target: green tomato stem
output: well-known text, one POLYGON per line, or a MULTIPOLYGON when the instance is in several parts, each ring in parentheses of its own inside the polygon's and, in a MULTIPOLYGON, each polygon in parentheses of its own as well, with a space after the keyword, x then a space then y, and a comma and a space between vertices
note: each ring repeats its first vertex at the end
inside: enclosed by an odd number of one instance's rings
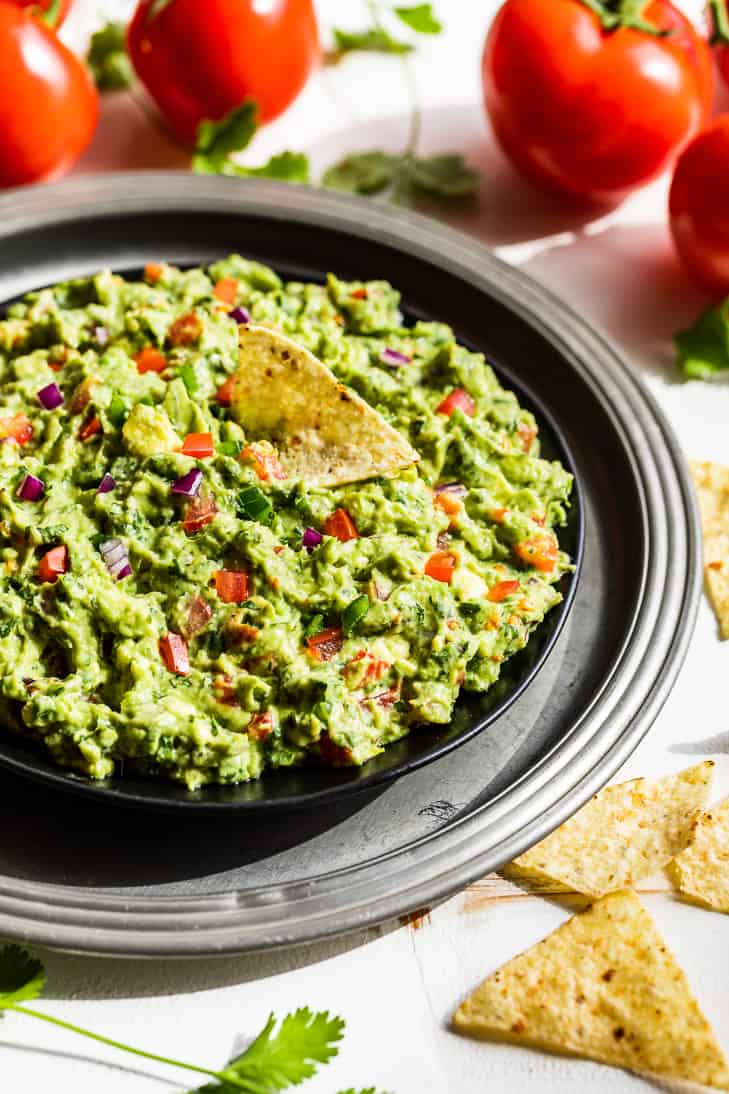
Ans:
POLYGON ((174 1067, 202 1074, 243 1090, 257 1094, 257 1088, 243 1080, 226 1072, 220 1072, 142 1050, 92 1032, 61 1019, 19 1004, 11 1005, 5 1009, 33 1017, 119 1050, 174 1067))
POLYGON ((725 0, 709 0, 709 8, 712 20, 712 33, 710 39, 710 44, 715 45, 719 44, 724 45, 729 45, 729 17, 725 0))
POLYGON ((46 11, 38 10, 36 17, 51 28, 55 30, 58 21, 62 0, 52 0, 46 11))

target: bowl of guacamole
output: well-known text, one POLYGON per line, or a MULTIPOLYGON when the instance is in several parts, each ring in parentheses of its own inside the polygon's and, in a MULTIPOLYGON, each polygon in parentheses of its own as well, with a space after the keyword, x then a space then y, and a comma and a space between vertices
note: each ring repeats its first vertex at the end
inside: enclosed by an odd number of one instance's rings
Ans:
MULTIPOLYGON (((151 258, 143 271, 124 276, 108 270, 34 291, 7 307, 0 326, 0 712, 4 724, 57 765, 95 782, 133 775, 180 784, 189 791, 245 783, 285 767, 362 767, 407 735, 449 725, 461 693, 488 693, 563 596, 564 579, 574 567, 559 538, 573 498, 573 476, 561 462, 540 455, 539 423, 500 380, 483 355, 464 347, 445 323, 403 319, 398 290, 386 281, 288 281, 258 262, 234 253, 205 267, 181 268, 151 258), (242 331, 251 325, 278 331, 314 355, 409 443, 420 458, 395 473, 324 486, 285 472, 274 440, 247 436, 233 405, 242 331)), ((264 381, 253 398, 269 399, 264 381)))

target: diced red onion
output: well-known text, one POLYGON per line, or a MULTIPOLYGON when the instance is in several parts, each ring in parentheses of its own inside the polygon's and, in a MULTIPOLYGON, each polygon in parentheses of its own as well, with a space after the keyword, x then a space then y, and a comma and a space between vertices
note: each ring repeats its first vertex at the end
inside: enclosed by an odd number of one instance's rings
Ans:
POLYGON ((100 481, 97 488, 97 494, 107 493, 115 489, 116 485, 117 485, 115 480, 109 472, 106 472, 100 481))
POLYGON ((97 324, 92 330, 92 336, 95 343, 101 348, 105 347, 109 341, 109 333, 106 327, 97 324))
POLYGON ((237 306, 228 312, 228 316, 233 319, 239 324, 246 324, 250 323, 251 317, 249 312, 244 306, 237 306))
POLYGON ((391 367, 399 367, 400 365, 410 363, 412 356, 405 354, 390 347, 384 347, 381 351, 379 356, 381 361, 391 367))
POLYGON ((437 496, 441 494, 446 493, 456 497, 463 497, 468 493, 468 489, 464 485, 457 482, 451 482, 437 485, 434 490, 434 494, 437 496))
POLYGON ((383 601, 387 601, 389 597, 390 593, 387 586, 381 581, 376 576, 373 580, 373 589, 376 599, 383 601))
POLYGON ((189 497, 194 497, 198 494, 203 477, 202 472, 198 469, 193 469, 176 480, 171 487, 171 493, 189 497))
POLYGON ((302 538, 302 543, 305 548, 310 551, 312 550, 322 542, 323 536, 317 531, 311 527, 307 527, 302 538))
POLYGON ((26 501, 35 501, 39 499, 44 492, 45 486, 42 480, 30 474, 26 474, 17 492, 17 496, 26 501))
POLYGON ((119 580, 132 574, 132 570, 126 548, 121 540, 115 538, 104 542, 100 546, 100 551, 109 572, 115 579, 119 580))
POLYGON ((56 383, 52 382, 37 392, 37 398, 44 409, 51 410, 63 404, 64 398, 62 393, 56 383))

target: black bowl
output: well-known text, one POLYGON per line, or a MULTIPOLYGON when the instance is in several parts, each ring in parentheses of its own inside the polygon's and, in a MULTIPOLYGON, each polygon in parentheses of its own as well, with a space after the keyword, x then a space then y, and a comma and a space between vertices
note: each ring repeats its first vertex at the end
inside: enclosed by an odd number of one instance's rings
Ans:
POLYGON ((566 392, 549 384, 549 362, 558 351, 521 315, 434 262, 412 255, 397 243, 371 236, 354 212, 367 206, 353 201, 349 226, 298 217, 282 224, 281 216, 250 208, 242 198, 239 210, 216 213, 207 202, 147 212, 142 208, 115 209, 111 203, 64 208, 64 187, 49 189, 48 223, 19 223, 0 250, 0 285, 5 287, 3 304, 29 290, 109 265, 122 272, 141 268, 146 260, 166 260, 181 265, 199 265, 235 250, 274 267, 284 277, 320 281, 330 269, 349 279, 387 278, 402 291, 406 319, 423 318, 449 322, 462 344, 486 354, 502 381, 537 418, 543 455, 558 460, 574 474, 575 486, 567 524, 560 532, 560 545, 571 555, 576 569, 561 580, 562 602, 548 614, 525 648, 506 663, 500 679, 485 695, 463 694, 448 727, 421 727, 360 768, 332 769, 314 765, 271 772, 255 782, 229 787, 208 787, 193 793, 172 782, 125 776, 99 782, 54 766, 41 751, 9 732, 0 735, 0 766, 63 790, 129 806, 214 812, 243 809, 284 811, 335 803, 346 795, 369 792, 450 752, 498 719, 526 689, 549 656, 569 613, 578 581, 584 542, 583 509, 578 473, 558 417, 566 392))

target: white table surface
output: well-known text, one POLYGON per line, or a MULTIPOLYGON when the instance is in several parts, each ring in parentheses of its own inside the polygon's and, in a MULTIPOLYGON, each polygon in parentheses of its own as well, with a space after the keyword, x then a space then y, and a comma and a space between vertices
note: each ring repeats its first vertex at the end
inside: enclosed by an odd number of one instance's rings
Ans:
MULTIPOLYGON (((569 905, 533 896, 509 896, 493 881, 474 886, 435 909, 421 926, 388 926, 348 940, 292 952, 201 962, 100 960, 45 953, 50 982, 43 1007, 56 1015, 150 1050, 217 1068, 274 1011, 279 1014, 303 1004, 340 1013, 349 1026, 339 1057, 302 1089, 312 1094, 370 1085, 393 1094, 531 1094, 538 1091, 553 1094, 629 1094, 659 1089, 656 1083, 597 1064, 548 1056, 519 1048, 470 1042, 448 1031, 448 1018, 461 998, 504 961, 541 938, 569 916, 569 905)), ((504 162, 490 138, 480 102, 479 57, 485 30, 497 0, 443 0, 437 5, 448 27, 443 37, 422 40, 415 68, 425 109, 423 149, 461 151, 483 171, 480 200, 475 212, 449 214, 450 219, 543 282, 618 340, 667 413, 688 455, 729 462, 729 387, 679 383, 671 364, 670 333, 692 317, 702 300, 685 282, 672 253, 665 220, 666 180, 649 187, 611 214, 583 225, 522 185, 504 162)), ((289 112, 260 135, 247 156, 252 164, 285 147, 302 148, 320 168, 349 150, 378 146, 399 147, 405 131, 403 75, 397 60, 358 55, 318 73, 289 112)), ((0 1023, 0 1090, 5 1094, 122 1094, 185 1090, 185 1074, 122 1055, 15 1014, 0 1023)), ((710 756, 716 761, 715 799, 729 792, 729 732, 725 686, 729 653, 717 638, 713 616, 703 602, 690 654, 668 704, 620 776, 660 775, 710 756)), ((688 907, 671 896, 660 881, 643 886, 645 902, 681 963, 721 1042, 729 1053, 729 917, 688 907)), ((139 167, 185 167, 187 158, 152 123, 128 94, 106 97, 100 130, 76 171, 81 173, 139 167)), ((80 0, 64 35, 78 47, 104 12, 126 9, 125 0, 80 0)), ((321 25, 355 25, 365 19, 360 0, 320 0, 321 25)), ((683 0, 689 11, 697 12, 700 0, 683 0)))

